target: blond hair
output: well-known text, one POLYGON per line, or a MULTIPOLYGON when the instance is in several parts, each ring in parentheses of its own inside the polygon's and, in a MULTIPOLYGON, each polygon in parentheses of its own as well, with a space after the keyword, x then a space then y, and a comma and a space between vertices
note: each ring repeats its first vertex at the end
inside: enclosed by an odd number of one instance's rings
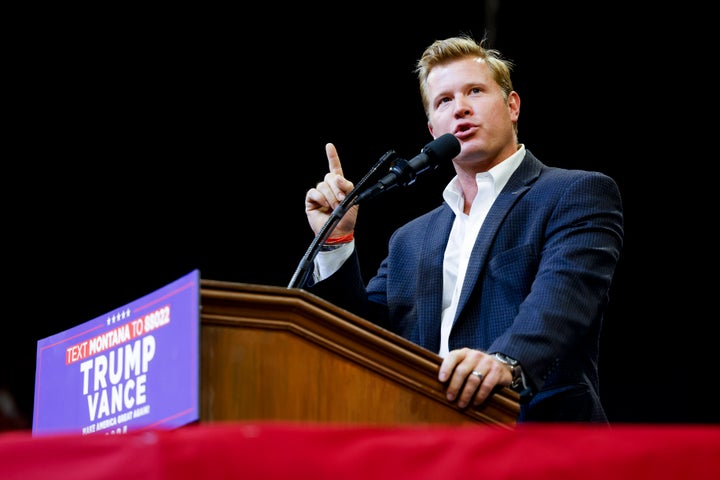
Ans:
MULTIPOLYGON (((425 112, 429 119, 431 101, 427 82, 428 76, 434 67, 452 61, 469 57, 482 59, 488 65, 494 81, 498 84, 506 101, 513 88, 511 77, 511 72, 514 66, 510 60, 504 58, 497 49, 484 48, 486 38, 478 42, 469 35, 461 35, 441 40, 437 40, 427 47, 418 61, 415 70, 419 81, 420 93, 425 112)), ((517 123, 515 127, 517 132, 517 123)))

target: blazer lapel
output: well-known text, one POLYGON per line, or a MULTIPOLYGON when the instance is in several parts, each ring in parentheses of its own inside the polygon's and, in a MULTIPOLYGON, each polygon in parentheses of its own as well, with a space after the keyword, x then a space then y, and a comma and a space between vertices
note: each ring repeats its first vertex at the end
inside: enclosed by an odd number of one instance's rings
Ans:
POLYGON ((510 210, 529 188, 539 175, 542 165, 531 153, 527 152, 523 161, 510 178, 490 209, 481 227, 470 257, 454 322, 456 321, 468 302, 471 294, 476 287, 478 280, 482 274, 482 270, 486 262, 487 255, 501 225, 510 210))
POLYGON ((427 224, 432 225, 424 234, 421 246, 419 271, 424 273, 416 278, 417 292, 417 308, 418 322, 422 327, 419 343, 434 352, 438 351, 440 346, 439 341, 442 310, 443 267, 444 251, 454 219, 454 214, 448 205, 444 204, 436 212, 427 224))

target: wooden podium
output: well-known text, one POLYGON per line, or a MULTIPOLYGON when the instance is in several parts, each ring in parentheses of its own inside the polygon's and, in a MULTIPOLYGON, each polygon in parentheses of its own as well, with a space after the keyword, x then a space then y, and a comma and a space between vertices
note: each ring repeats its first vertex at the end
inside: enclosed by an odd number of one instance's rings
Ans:
POLYGON ((234 420, 266 420, 387 425, 432 423, 437 424, 484 423, 513 428, 519 413, 518 393, 508 389, 499 390, 480 407, 459 408, 445 399, 443 385, 436 379, 441 357, 391 332, 381 328, 304 290, 201 279, 200 372, 200 422, 234 420))

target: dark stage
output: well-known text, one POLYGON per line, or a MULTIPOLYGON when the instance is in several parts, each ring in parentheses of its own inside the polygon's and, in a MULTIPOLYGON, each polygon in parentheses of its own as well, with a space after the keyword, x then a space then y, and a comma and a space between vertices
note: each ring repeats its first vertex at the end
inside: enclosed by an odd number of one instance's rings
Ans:
MULTIPOLYGON (((23 16, 14 68, 9 69, 14 103, 6 138, 15 146, 5 152, 14 173, 5 176, 5 314, 0 385, 12 394, 26 422, 31 418, 37 341, 103 314, 148 293, 197 268, 205 279, 286 286, 313 237, 304 215, 303 194, 323 176, 327 167, 324 144, 336 143, 347 177, 358 181, 388 149, 410 159, 430 140, 413 70, 416 59, 432 40, 462 33, 484 36, 516 64, 514 81, 521 98, 519 139, 547 165, 603 171, 617 180, 625 203, 625 246, 613 286, 602 339, 601 394, 613 423, 717 423, 720 419, 707 380, 717 368, 712 353, 717 321, 709 311, 705 268, 715 266, 707 254, 714 249, 699 220, 709 188, 696 188, 694 164, 705 156, 687 149, 709 139, 690 130, 695 120, 693 80, 684 76, 680 53, 702 44, 689 39, 690 12, 634 11, 607 2, 548 7, 546 2, 502 1, 440 6, 399 15, 365 4, 315 12, 303 5, 252 14, 231 9, 145 10, 34 13, 23 16)), ((383 258, 390 233, 405 221, 437 205, 452 171, 448 165, 361 207, 356 242, 368 279, 383 258)))

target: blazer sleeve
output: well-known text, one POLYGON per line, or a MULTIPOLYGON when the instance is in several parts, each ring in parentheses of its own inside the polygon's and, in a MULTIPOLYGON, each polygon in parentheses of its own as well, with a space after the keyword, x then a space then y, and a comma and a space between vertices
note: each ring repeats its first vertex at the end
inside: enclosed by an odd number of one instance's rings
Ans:
POLYGON ((341 266, 338 270, 329 277, 323 280, 305 287, 306 290, 352 313, 382 326, 386 324, 383 318, 383 314, 378 311, 377 307, 373 307, 368 300, 356 249, 352 254, 341 266))
MULTIPOLYGON (((546 205, 537 253, 539 261, 529 292, 521 303, 510 326, 493 341, 488 351, 497 351, 522 360, 523 370, 529 377, 531 384, 538 388, 555 377, 563 378, 567 381, 583 381, 572 377, 571 372, 594 372, 591 362, 596 358, 603 315, 609 301, 609 291, 623 243, 623 212, 619 189, 612 178, 598 172, 585 172, 558 182, 550 181, 552 191, 534 200, 538 204, 544 200, 546 205)), ((489 267, 491 276, 512 268, 512 263, 503 263, 496 257, 489 267)))

